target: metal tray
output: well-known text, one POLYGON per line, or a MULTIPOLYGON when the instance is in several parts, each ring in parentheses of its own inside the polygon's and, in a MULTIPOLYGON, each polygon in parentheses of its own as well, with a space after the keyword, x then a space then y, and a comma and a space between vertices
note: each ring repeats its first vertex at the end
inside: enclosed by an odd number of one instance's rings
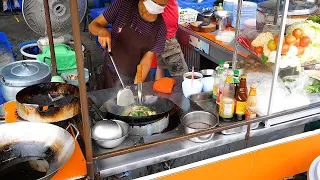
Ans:
MULTIPOLYGON (((195 103, 199 106, 205 111, 211 112, 219 117, 218 112, 218 107, 216 104, 215 99, 213 99, 212 94, 212 92, 208 92, 204 93, 201 93, 192 95, 189 97, 190 101, 194 102, 195 103)), ((245 132, 247 131, 247 126, 240 126, 240 127, 228 129, 228 130, 221 131, 221 133, 226 135, 245 132)), ((238 123, 236 121, 228 122, 223 121, 219 120, 219 126, 224 126, 229 125, 234 123, 238 123)), ((257 129, 259 126, 260 122, 256 123, 251 124, 251 130, 257 129)))

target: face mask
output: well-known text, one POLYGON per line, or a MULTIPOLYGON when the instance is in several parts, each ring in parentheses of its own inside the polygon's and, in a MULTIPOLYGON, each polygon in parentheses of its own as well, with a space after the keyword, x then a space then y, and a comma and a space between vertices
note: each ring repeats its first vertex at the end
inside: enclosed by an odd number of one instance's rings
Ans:
POLYGON ((151 14, 162 14, 160 13, 164 12, 165 7, 161 6, 157 4, 151 0, 147 0, 143 2, 145 7, 146 7, 147 11, 151 14))

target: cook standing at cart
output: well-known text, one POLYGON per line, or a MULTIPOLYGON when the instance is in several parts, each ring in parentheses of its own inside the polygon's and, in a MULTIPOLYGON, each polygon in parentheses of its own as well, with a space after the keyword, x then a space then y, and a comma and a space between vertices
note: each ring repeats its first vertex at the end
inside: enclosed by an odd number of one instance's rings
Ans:
MULTIPOLYGON (((95 19, 89 24, 89 29, 92 34, 98 37, 99 42, 103 48, 112 51, 115 62, 125 84, 130 84, 137 83, 136 74, 137 65, 142 64, 142 82, 147 79, 150 68, 154 55, 162 53, 165 47, 166 35, 167 32, 165 23, 161 15, 169 0, 116 0, 112 5, 108 7, 106 11, 95 19), (112 31, 111 33, 105 28, 108 24, 112 24, 112 31)), ((104 50, 104 57, 105 61, 103 65, 102 75, 99 80, 98 85, 99 89, 111 88, 120 85, 111 60, 104 50)))

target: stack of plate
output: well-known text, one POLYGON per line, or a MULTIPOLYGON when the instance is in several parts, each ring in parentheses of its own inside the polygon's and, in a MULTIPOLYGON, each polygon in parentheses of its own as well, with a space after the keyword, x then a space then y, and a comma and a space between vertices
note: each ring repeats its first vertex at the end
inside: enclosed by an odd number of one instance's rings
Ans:
MULTIPOLYGON (((248 20, 249 19, 256 19, 256 16, 257 4, 253 2, 244 1, 242 4, 242 11, 240 21, 240 29, 243 29, 244 27, 244 21, 248 20)), ((238 7, 237 3, 234 3, 233 8, 233 18, 232 25, 235 29, 236 28, 237 12, 237 7, 238 7)))

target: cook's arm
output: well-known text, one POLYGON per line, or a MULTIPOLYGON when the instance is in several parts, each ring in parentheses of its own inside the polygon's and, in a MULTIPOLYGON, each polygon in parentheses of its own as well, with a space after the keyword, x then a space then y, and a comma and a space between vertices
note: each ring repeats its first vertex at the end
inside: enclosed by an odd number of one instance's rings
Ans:
MULTIPOLYGON (((143 83, 149 74, 150 69, 154 55, 154 53, 150 51, 149 51, 147 52, 146 52, 140 62, 140 64, 142 67, 142 81, 143 83)), ((137 75, 135 78, 134 84, 137 84, 137 75)))
POLYGON ((100 43, 103 48, 106 48, 106 44, 108 47, 110 51, 111 49, 111 37, 110 33, 105 27, 109 24, 107 20, 106 20, 102 14, 101 14, 89 24, 89 30, 94 36, 98 36, 99 43, 100 43))

